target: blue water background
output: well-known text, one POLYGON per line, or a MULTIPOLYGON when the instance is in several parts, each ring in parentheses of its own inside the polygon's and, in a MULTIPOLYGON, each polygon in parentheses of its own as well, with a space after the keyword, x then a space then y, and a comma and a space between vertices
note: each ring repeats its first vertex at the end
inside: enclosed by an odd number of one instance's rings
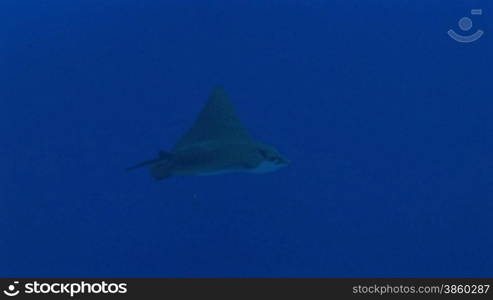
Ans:
POLYGON ((295 277, 318 276, 344 277, 353 276, 493 276, 493 84, 492 1, 392 1, 327 1, 215 1, 115 1, 41 1, 5 0, 0 3, 0 276, 204 276, 284 276, 295 277), (156 182, 143 170, 127 173, 123 168, 169 149, 190 126, 216 83, 225 87, 246 127, 260 140, 273 145, 292 162, 288 168, 265 175, 235 174, 205 177, 182 177, 156 182), (456 43, 445 34, 450 28, 459 31, 457 21, 464 16, 472 17, 475 29, 485 30, 483 38, 471 44, 456 43), (483 16, 470 16, 471 8, 483 8, 483 16))

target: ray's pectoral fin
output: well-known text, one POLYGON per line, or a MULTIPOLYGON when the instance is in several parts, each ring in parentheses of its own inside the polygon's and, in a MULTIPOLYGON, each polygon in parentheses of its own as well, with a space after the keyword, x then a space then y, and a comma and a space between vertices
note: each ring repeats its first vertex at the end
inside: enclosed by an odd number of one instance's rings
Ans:
POLYGON ((173 152, 175 152, 202 144, 222 142, 232 142, 253 143, 254 140, 241 123, 234 109, 231 101, 223 89, 216 86, 209 97, 205 106, 200 113, 192 127, 177 143, 173 148, 173 152))

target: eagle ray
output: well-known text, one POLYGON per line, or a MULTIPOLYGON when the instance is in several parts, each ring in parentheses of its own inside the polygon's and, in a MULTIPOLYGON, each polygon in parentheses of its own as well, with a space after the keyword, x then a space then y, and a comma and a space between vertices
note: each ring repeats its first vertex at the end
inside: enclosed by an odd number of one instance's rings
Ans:
POLYGON ((234 110, 233 104, 223 89, 219 87, 215 87, 210 95, 206 104, 200 113, 192 127, 179 140, 170 152, 160 152, 157 158, 145 161, 128 168, 128 170, 149 166, 152 177, 158 180, 181 175, 213 175, 225 173, 238 172, 264 173, 274 171, 287 165, 288 161, 281 156, 275 148, 256 141, 242 125, 234 110))

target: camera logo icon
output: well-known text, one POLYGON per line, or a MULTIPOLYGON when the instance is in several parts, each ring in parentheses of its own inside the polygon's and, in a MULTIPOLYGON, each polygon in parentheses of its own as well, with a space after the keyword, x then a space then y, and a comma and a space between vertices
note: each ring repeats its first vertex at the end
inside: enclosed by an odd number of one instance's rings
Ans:
MULTIPOLYGON (((475 32, 469 35, 463 35, 456 32, 452 29, 451 29, 447 32, 450 37, 458 42, 465 43, 469 43, 473 42, 477 40, 484 34, 484 30, 478 30, 475 32)), ((463 17, 458 21, 458 25, 460 29, 464 32, 468 31, 472 28, 473 24, 471 18, 467 17, 463 17)), ((472 9, 471 11, 471 15, 482 15, 482 9, 472 9)))
POLYGON ((13 296, 17 296, 20 292, 19 290, 16 290, 16 285, 20 282, 18 281, 14 281, 14 284, 10 284, 7 289, 3 291, 4 294, 11 297, 13 296))

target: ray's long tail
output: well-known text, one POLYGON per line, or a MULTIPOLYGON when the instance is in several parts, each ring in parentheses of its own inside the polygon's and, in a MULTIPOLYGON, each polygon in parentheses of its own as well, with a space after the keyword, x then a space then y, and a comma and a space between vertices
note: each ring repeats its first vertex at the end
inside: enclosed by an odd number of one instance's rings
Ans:
POLYGON ((173 154, 168 152, 160 151, 158 154, 158 158, 141 162, 135 165, 129 167, 124 170, 129 171, 133 170, 147 166, 154 165, 164 160, 169 160, 173 155, 173 154))
POLYGON ((152 159, 154 160, 149 160, 141 162, 137 164, 126 168, 125 170, 128 171, 134 170, 140 168, 148 166, 155 164, 161 160, 162 159, 152 159))

